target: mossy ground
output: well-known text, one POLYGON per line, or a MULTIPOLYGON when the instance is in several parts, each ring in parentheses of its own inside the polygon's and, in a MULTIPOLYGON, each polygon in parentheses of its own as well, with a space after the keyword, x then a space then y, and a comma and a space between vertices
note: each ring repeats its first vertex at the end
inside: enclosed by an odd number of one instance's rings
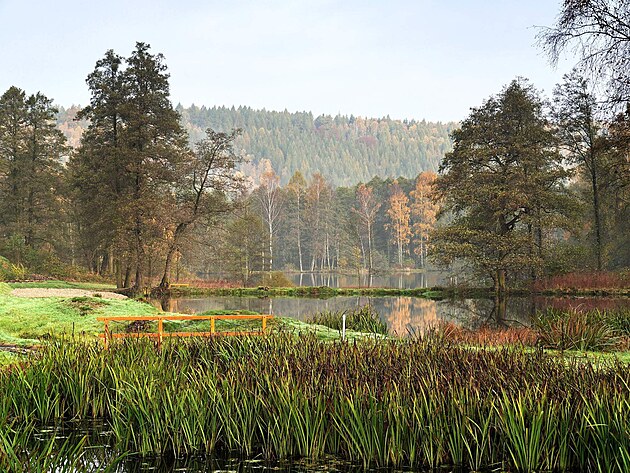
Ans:
MULTIPOLYGON (((0 344, 31 345, 37 344, 41 339, 53 336, 61 336, 82 335, 95 336, 103 332, 103 324, 95 319, 100 316, 147 315, 157 314, 158 310, 151 305, 131 299, 110 299, 90 297, 52 297, 28 298, 11 296, 11 289, 18 287, 29 287, 23 285, 0 283, 0 344)), ((77 286, 75 282, 66 288, 79 288, 86 289, 85 285, 77 286)), ((53 285, 49 282, 48 288, 64 288, 57 284, 53 285)))
MULTIPOLYGON (((157 315, 162 313, 150 304, 132 299, 109 299, 97 297, 48 297, 32 298, 16 297, 11 295, 12 289, 27 287, 93 289, 107 289, 99 285, 85 284, 60 281, 47 281, 43 283, 20 283, 12 284, 0 283, 0 345, 33 346, 48 338, 70 336, 96 337, 103 332, 103 323, 98 321, 96 317, 157 315)), ((317 325, 308 324, 288 317, 280 317, 269 321, 269 329, 302 333, 311 332, 323 340, 331 340, 340 338, 340 331, 317 325)), ((260 320, 246 320, 242 321, 226 320, 217 322, 216 329, 224 331, 239 331, 260 330, 260 320)), ((209 331, 209 322, 185 321, 171 321, 165 323, 165 331, 209 331)), ((236 314, 251 315, 256 313, 247 311, 208 311, 204 315, 236 314)), ((346 336, 350 339, 364 338, 371 335, 357 332, 348 331, 346 336)), ((1 351, 0 364, 6 364, 16 357, 1 351)), ((117 326, 112 324, 113 331, 125 331, 126 323, 117 326)), ((144 330, 155 330, 154 324, 149 324, 144 330)))

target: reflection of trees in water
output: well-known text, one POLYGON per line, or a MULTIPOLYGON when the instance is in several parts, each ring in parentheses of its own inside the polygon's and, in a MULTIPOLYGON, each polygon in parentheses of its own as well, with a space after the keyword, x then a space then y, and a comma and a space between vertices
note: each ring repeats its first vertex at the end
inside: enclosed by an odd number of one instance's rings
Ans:
POLYGON ((613 308, 620 305, 628 305, 627 299, 581 298, 540 298, 518 297, 509 298, 503 302, 490 299, 470 299, 435 301, 422 298, 408 297, 335 297, 328 299, 294 298, 256 298, 250 297, 216 296, 216 297, 172 299, 165 301, 154 301, 155 306, 171 312, 198 313, 210 310, 248 310, 305 320, 309 316, 325 310, 337 311, 350 310, 369 304, 376 310, 387 323, 391 332, 404 336, 410 331, 423 331, 429 326, 439 321, 451 322, 473 330, 480 327, 496 327, 529 325, 532 314, 551 306, 559 308, 575 307, 590 308, 597 302, 599 308, 613 308))
POLYGON ((384 317, 387 323, 389 332, 396 335, 403 336, 407 333, 407 328, 410 322, 411 308, 411 297, 398 297, 392 299, 385 304, 388 310, 384 317))
POLYGON ((437 317, 436 302, 428 299, 409 297, 397 297, 388 299, 385 305, 386 310, 384 316, 391 334, 402 336, 406 336, 411 332, 415 333, 424 331, 437 323, 437 317))
POLYGON ((488 319, 488 314, 492 312, 492 308, 493 304, 491 300, 487 299, 454 299, 452 300, 445 300, 437 302, 437 312, 440 320, 457 324, 469 329, 473 329, 482 326, 484 322, 488 319))
POLYGON ((292 282, 297 286, 318 286, 341 287, 380 287, 405 289, 412 288, 423 288, 443 285, 447 284, 449 273, 442 271, 428 271, 424 272, 406 272, 383 274, 341 274, 332 272, 330 273, 291 273, 287 275, 292 282))
POLYGON ((477 329, 481 327, 501 327, 530 325, 531 317, 535 312, 533 298, 524 297, 506 298, 497 297, 492 299, 488 298, 472 299, 446 300, 438 302, 438 313, 440 320, 452 322, 471 330, 477 329))

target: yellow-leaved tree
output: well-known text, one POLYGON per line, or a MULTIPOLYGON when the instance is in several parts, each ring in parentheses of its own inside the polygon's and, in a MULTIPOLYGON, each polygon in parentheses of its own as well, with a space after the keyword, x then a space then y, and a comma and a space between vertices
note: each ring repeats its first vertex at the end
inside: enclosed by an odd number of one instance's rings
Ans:
POLYGON ((439 206, 434 199, 434 186, 437 176, 434 172, 426 171, 419 174, 416 180, 415 189, 410 193, 413 200, 411 207, 411 211, 414 220, 413 229, 416 247, 415 252, 420 258, 421 267, 425 267, 428 250, 429 234, 434 228, 436 223, 439 206))
POLYGON ((403 251, 409 243, 411 234, 410 219, 410 214, 409 199, 400 186, 395 180, 392 186, 392 192, 389 201, 389 207, 387 212, 390 222, 385 227, 391 231, 392 242, 397 245, 398 255, 398 265, 402 268, 403 260, 403 251))

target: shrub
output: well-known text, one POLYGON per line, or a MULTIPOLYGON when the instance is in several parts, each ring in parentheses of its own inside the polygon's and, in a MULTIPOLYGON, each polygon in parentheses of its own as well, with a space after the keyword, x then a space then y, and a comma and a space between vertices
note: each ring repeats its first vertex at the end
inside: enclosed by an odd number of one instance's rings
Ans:
POLYGON ((0 257, 0 281, 5 281, 22 280, 26 279, 28 272, 27 268, 21 263, 14 264, 5 258, 0 257))
POLYGON ((538 343, 543 347, 564 350, 589 350, 606 351, 614 349, 622 340, 620 330, 616 328, 609 313, 596 310, 584 312, 575 310, 567 311, 559 311, 550 309, 534 318, 534 326, 538 333, 538 343))
POLYGON ((382 320, 379 314, 369 305, 366 305, 351 311, 324 311, 316 314, 307 319, 307 323, 322 325, 337 330, 342 330, 343 322, 343 315, 346 314, 346 329, 354 331, 371 333, 388 334, 387 325, 382 320))
POLYGON ((263 274, 262 280, 263 286, 274 287, 293 287, 294 285, 291 280, 289 280, 283 272, 279 271, 274 271, 272 272, 263 274))
POLYGON ((536 282, 533 289, 540 291, 549 290, 582 290, 605 289, 624 289, 630 287, 630 272, 599 272, 593 271, 591 272, 575 272, 553 276, 536 282))

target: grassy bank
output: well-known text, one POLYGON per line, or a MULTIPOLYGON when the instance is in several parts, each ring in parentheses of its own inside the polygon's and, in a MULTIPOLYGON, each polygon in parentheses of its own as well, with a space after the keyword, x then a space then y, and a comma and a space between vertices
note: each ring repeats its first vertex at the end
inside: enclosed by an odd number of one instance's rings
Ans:
MULTIPOLYGON (((0 282, 0 343, 22 345, 32 345, 38 343, 42 339, 52 336, 73 335, 83 335, 94 336, 103 331, 103 324, 95 319, 99 316, 134 315, 152 315, 157 314, 158 310, 150 305, 131 299, 124 299, 120 300, 95 297, 16 297, 11 295, 12 289, 16 287, 26 287, 22 284, 16 286, 0 282)), ((73 286, 67 288, 80 288, 73 286)), ((59 288, 57 283, 54 288, 59 288)))
POLYGON ((391 465, 426 468, 450 465, 469 470, 545 471, 558 470, 623 472, 630 471, 630 370, 618 363, 591 364, 518 349, 471 347, 443 343, 441 339, 386 340, 351 343, 323 343, 312 336, 274 336, 263 338, 191 340, 166 343, 161 351, 145 341, 118 344, 106 352, 97 344, 55 343, 44 348, 28 366, 0 373, 0 422, 13 424, 4 430, 6 439, 18 433, 20 425, 33 421, 49 424, 64 419, 102 418, 106 423, 107 439, 119 452, 136 451, 146 455, 163 454, 182 456, 200 454, 225 455, 230 452, 270 459, 300 457, 319 459, 328 454, 369 465, 391 465))
MULTIPOLYGON (((132 299, 108 299, 100 297, 17 297, 10 294, 14 288, 24 288, 79 289, 102 290, 107 288, 85 284, 48 281, 44 284, 38 283, 0 284, 0 345, 10 345, 27 346, 40 344, 42 340, 59 337, 79 336, 93 338, 103 333, 103 323, 97 321, 96 317, 118 316, 167 315, 155 307, 147 303, 132 299)), ((275 318, 269 322, 269 329, 276 332, 311 333, 323 340, 331 340, 340 338, 339 330, 315 324, 309 324, 289 318, 275 318)), ((209 322, 183 321, 165 322, 165 330, 170 331, 209 331, 209 322)), ((260 328, 260 321, 217 321, 217 331, 235 331, 256 330, 260 328)), ((204 315, 237 314, 253 314, 246 311, 209 311, 204 315)), ((347 331, 348 339, 364 338, 371 335, 355 331, 347 331)), ((113 331, 125 331, 130 329, 128 323, 112 324, 113 331)), ((7 363, 17 357, 3 354, 0 358, 0 365, 7 363)), ((148 324, 139 328, 142 331, 156 330, 155 324, 148 324)))
MULTIPOLYGON (((371 296, 375 297, 390 296, 400 296, 421 297, 438 300, 449 298, 488 298, 494 296, 494 290, 490 288, 439 287, 406 289, 386 288, 332 288, 327 286, 313 287, 308 286, 300 287, 228 287, 222 288, 218 287, 208 288, 190 286, 188 287, 174 287, 170 289, 170 295, 174 297, 201 296, 265 297, 296 297, 329 298, 339 296, 371 296)), ((552 289, 537 290, 515 289, 508 291, 507 296, 526 296, 534 294, 549 296, 573 296, 630 297, 630 288, 620 289, 581 289, 571 288, 561 289, 552 289)))
POLYGON ((83 282, 56 280, 43 280, 41 281, 35 281, 15 282, 7 283, 12 289, 27 288, 37 288, 60 289, 75 289, 111 291, 116 289, 115 285, 103 283, 83 282))
POLYGON ((410 289, 374 288, 332 288, 327 286, 313 287, 262 287, 248 288, 210 288, 188 287, 179 287, 171 288, 170 293, 173 297, 198 296, 203 295, 211 296, 260 297, 267 297, 271 296, 280 297, 302 297, 325 298, 340 296, 402 296, 425 297, 442 297, 442 292, 424 288, 410 289))

